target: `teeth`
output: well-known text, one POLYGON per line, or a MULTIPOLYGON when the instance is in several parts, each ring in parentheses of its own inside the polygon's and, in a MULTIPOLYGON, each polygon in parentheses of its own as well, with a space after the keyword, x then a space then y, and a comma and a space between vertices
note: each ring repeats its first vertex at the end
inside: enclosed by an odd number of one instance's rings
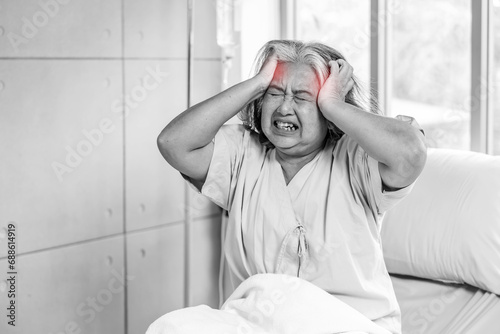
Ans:
POLYGON ((292 131, 296 129, 296 125, 295 127, 292 123, 283 122, 279 121, 276 121, 276 126, 280 129, 288 131, 292 131))

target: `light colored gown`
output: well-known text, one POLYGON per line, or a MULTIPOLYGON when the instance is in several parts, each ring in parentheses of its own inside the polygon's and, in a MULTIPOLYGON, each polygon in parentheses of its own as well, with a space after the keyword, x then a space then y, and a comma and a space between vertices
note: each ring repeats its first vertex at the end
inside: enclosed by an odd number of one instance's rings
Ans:
POLYGON ((393 333, 401 333, 400 311, 384 261, 379 231, 383 213, 410 192, 412 185, 396 191, 387 192, 383 190, 377 161, 367 155, 359 145, 345 134, 337 143, 329 140, 322 151, 310 162, 301 169, 287 185, 280 165, 276 158, 276 151, 260 144, 257 135, 245 130, 242 125, 223 125, 214 139, 214 151, 206 180, 200 192, 229 213, 223 232, 223 251, 225 255, 223 273, 224 298, 228 297, 245 278, 261 273, 277 273, 299 276, 335 296, 363 314, 372 321, 393 333))

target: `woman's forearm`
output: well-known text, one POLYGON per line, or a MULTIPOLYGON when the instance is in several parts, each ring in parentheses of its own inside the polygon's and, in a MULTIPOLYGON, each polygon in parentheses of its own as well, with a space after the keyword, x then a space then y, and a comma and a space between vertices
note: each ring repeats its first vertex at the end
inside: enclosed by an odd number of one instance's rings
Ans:
POLYGON ((169 153, 164 151, 174 150, 180 152, 189 152, 203 147, 210 143, 221 126, 227 121, 238 113, 246 104, 262 95, 266 88, 259 81, 255 76, 254 78, 244 81, 196 105, 191 107, 179 115, 169 123, 161 133, 158 139, 160 150, 164 153, 169 153))
MULTIPOLYGON (((408 123, 403 121, 366 112, 352 105, 340 101, 322 107, 323 115, 358 143, 370 156, 386 166, 391 172, 396 174, 400 179, 399 183, 403 183, 412 182, 418 175, 421 171, 425 162, 426 154, 426 150, 424 138, 422 134, 419 130, 408 123)), ((393 186, 402 186, 405 184, 393 184, 393 186)))

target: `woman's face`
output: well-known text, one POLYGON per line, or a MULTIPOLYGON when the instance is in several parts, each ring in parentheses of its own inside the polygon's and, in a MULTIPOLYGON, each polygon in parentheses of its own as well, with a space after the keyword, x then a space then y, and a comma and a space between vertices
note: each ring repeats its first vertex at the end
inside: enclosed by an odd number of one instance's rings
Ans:
POLYGON ((316 102, 320 87, 320 83, 313 70, 309 65, 297 63, 279 63, 275 71, 273 79, 264 97, 262 109, 261 122, 262 131, 270 141, 279 151, 292 156, 305 156, 321 147, 327 134, 327 122, 318 108, 316 102))

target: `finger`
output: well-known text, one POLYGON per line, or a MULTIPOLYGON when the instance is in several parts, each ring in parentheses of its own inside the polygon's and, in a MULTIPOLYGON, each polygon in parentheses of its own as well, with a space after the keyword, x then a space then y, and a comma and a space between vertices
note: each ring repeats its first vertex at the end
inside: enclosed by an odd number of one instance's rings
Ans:
POLYGON ((343 86, 342 85, 341 94, 344 99, 345 97, 353 87, 354 85, 354 81, 355 80, 351 79, 343 86))
POLYGON ((353 68, 348 62, 343 59, 338 59, 337 61, 341 66, 341 68, 339 74, 340 80, 342 84, 342 85, 346 85, 348 83, 352 76, 353 72, 353 68))
POLYGON ((267 55, 265 55, 264 63, 270 62, 271 61, 277 60, 277 54, 275 49, 274 48, 270 48, 272 49, 268 50, 267 55))
POLYGON ((350 78, 352 78, 354 69, 350 64, 347 64, 348 68, 347 67, 348 72, 347 76, 350 78))
POLYGON ((342 73, 349 77, 351 77, 353 72, 353 68, 349 63, 345 62, 344 63, 341 70, 342 73))
POLYGON ((278 58, 276 53, 273 49, 270 54, 266 59, 264 64, 276 64, 278 60, 278 58))
POLYGON ((345 67, 345 69, 340 75, 342 82, 343 85, 347 85, 349 82, 353 77, 353 67, 348 64, 343 66, 345 67))
POLYGON ((339 68, 341 68, 345 65, 346 61, 343 59, 337 59, 336 61, 339 66, 339 68))
POLYGON ((351 77, 346 86, 345 87, 345 95, 346 95, 351 91, 354 86, 354 81, 351 77))
POLYGON ((330 74, 334 73, 338 74, 340 70, 339 65, 336 61, 332 60, 330 61, 329 62, 330 70, 330 74))
POLYGON ((278 58, 276 51, 273 49, 270 54, 268 58, 272 59, 273 60, 277 60, 278 58))
POLYGON ((340 68, 340 72, 347 72, 352 71, 352 66, 344 59, 338 59, 337 62, 338 63, 340 68))
POLYGON ((273 49, 271 54, 265 59, 260 70, 260 72, 266 73, 270 75, 274 74, 274 72, 277 66, 278 62, 278 58, 276 54, 273 49))

